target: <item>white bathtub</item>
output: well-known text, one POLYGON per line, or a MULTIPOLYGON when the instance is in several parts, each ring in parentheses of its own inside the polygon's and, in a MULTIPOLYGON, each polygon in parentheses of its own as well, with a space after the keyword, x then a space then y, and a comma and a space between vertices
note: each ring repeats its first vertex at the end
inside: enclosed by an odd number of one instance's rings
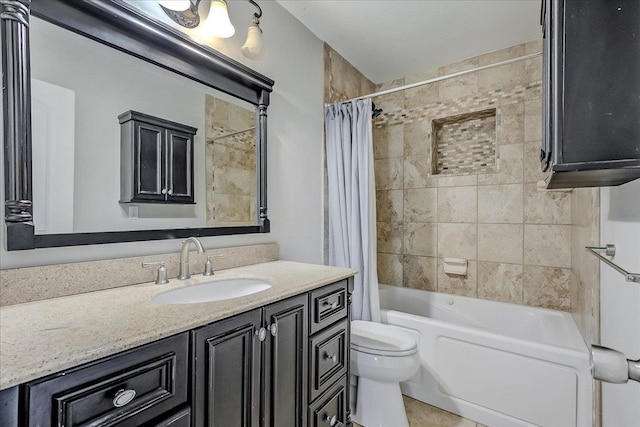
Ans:
POLYGON ((383 322, 399 326, 414 334, 418 343, 422 366, 416 376, 401 385, 404 394, 488 426, 519 426, 592 427, 592 383, 588 350, 570 314, 556 311, 411 289, 380 285, 380 300, 383 322))

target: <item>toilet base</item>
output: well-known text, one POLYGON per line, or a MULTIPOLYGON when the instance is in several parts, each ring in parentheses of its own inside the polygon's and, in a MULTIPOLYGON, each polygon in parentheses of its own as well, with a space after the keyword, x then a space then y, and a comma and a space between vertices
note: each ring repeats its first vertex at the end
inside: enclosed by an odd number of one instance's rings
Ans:
POLYGON ((357 398, 355 411, 352 414, 352 420, 357 423, 365 427, 409 427, 401 391, 398 383, 384 382, 380 382, 358 376, 357 398))

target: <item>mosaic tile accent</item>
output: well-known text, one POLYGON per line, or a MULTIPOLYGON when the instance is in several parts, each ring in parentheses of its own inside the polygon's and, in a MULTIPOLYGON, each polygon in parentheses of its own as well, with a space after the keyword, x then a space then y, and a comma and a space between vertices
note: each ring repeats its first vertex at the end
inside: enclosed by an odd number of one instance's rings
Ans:
POLYGON ((432 174, 452 175, 491 172, 495 172, 496 168, 496 108, 454 116, 451 116, 432 120, 432 152, 434 156, 432 163, 433 167, 432 174))
POLYGON ((472 97, 465 97, 457 98, 447 101, 441 101, 427 104, 418 107, 389 111, 384 111, 379 117, 374 120, 374 127, 379 128, 388 125, 403 124, 410 123, 417 120, 431 120, 434 118, 458 115, 485 108, 498 107, 525 100, 542 97, 542 82, 539 80, 526 85, 519 85, 508 91, 501 88, 484 92, 472 97))

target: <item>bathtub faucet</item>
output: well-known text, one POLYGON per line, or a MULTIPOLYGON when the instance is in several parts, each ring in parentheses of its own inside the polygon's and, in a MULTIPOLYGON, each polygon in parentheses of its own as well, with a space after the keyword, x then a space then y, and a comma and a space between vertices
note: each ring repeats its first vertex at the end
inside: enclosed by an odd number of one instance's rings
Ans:
POLYGON ((625 383, 629 380, 640 382, 640 360, 628 360, 624 354, 618 351, 605 347, 591 345, 592 367, 592 375, 594 379, 612 383, 625 383))

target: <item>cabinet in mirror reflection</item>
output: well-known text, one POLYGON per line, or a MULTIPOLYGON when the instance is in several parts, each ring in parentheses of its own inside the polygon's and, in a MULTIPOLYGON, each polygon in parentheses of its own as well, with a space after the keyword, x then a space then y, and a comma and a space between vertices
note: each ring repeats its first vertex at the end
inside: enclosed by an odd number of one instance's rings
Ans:
MULTIPOLYGON (((30 45, 32 85, 33 173, 34 223, 37 234, 51 234, 239 226, 257 225, 257 193, 256 110, 255 106, 180 75, 32 16, 30 30, 30 45), (129 109, 200 130, 193 136, 193 204, 144 201, 121 203, 121 131, 118 116, 129 109)), ((157 167, 169 167, 164 162, 157 167)))

